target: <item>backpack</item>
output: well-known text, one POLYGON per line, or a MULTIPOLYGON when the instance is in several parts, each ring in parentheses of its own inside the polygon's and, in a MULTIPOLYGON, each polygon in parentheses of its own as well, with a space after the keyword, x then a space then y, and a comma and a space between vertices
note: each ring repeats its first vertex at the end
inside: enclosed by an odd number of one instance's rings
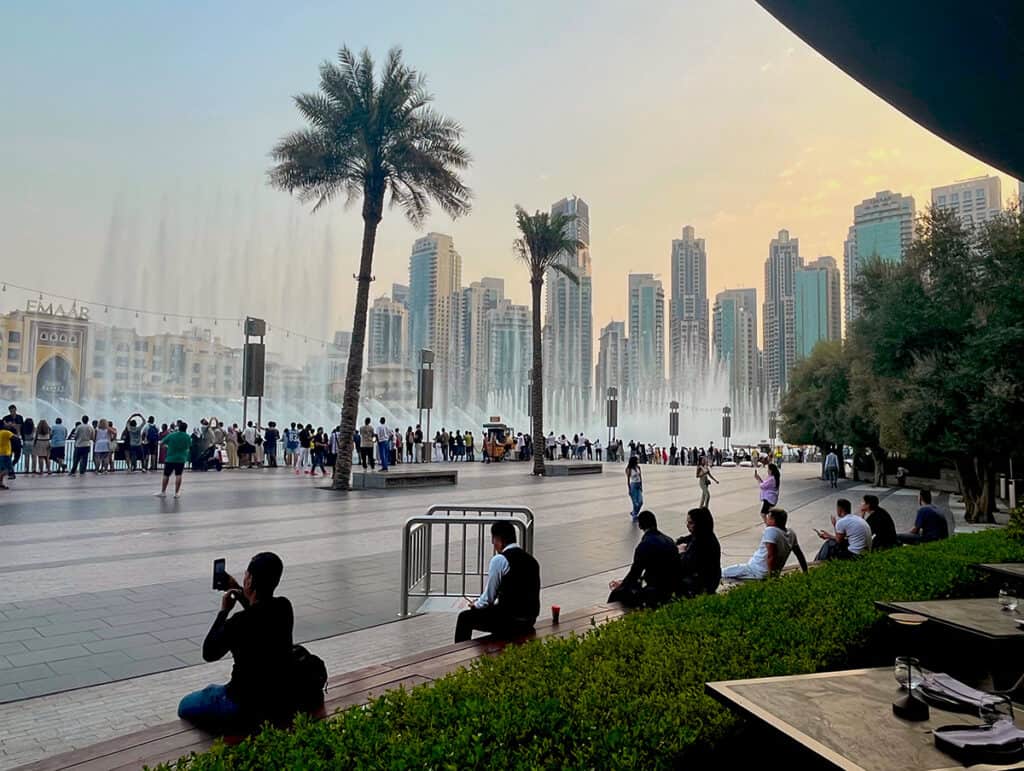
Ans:
POLYGON ((149 443, 154 444, 158 443, 159 439, 159 431, 154 424, 150 424, 148 428, 147 435, 147 439, 149 443))
POLYGON ((292 679, 293 695, 296 708, 303 710, 314 710, 323 704, 325 689, 327 681, 327 671, 326 666, 322 659, 308 651, 304 646, 294 645, 292 649, 292 679))

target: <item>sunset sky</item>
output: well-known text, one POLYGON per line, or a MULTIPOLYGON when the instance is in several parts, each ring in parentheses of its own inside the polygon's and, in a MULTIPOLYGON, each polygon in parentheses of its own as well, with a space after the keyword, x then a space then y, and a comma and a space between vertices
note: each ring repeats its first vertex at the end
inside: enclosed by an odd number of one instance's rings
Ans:
MULTIPOLYGON (((726 287, 755 286, 761 294, 768 241, 783 227, 800 240, 805 259, 829 253, 841 263, 842 243, 856 203, 884 188, 913 195, 922 209, 933 186, 996 171, 928 133, 840 72, 751 1, 687 2, 352 3, 42 2, 6 6, 0 133, 0 243, 4 280, 123 305, 141 299, 152 309, 205 313, 213 295, 219 315, 254 313, 317 337, 350 326, 361 222, 356 209, 311 213, 264 183, 269 149, 280 135, 301 125, 289 97, 317 85, 317 65, 344 44, 382 56, 391 45, 402 45, 409 63, 427 73, 437 108, 462 122, 474 163, 468 179, 475 192, 474 212, 457 223, 437 214, 425 229, 451 233, 463 258, 463 284, 488 274, 502 276, 513 299, 528 301, 526 271, 512 259, 513 205, 544 209, 561 196, 576 193, 590 202, 596 327, 625 315, 627 271, 660 272, 668 290, 670 243, 688 223, 708 242, 710 295, 726 287)), ((385 215, 378 240, 375 295, 407 280, 408 254, 417 232, 395 211, 385 215)), ((1002 176, 1004 199, 1016 196, 1016 182, 1002 176)))

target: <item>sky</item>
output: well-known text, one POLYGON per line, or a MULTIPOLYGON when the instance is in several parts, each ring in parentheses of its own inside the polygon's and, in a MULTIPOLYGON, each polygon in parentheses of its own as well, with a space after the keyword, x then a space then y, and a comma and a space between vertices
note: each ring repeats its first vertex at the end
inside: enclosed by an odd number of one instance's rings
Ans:
MULTIPOLYGON (((317 339, 350 328, 362 219, 339 204, 316 213, 266 184, 269 149, 280 136, 302 125, 291 98, 318 85, 318 65, 345 44, 383 58, 390 46, 402 46, 408 63, 427 74, 437 109, 461 121, 474 163, 466 177, 474 192, 474 211, 455 223, 438 211, 419 232, 397 211, 386 212, 376 244, 374 297, 407 280, 411 242, 429 230, 452 234, 463 259, 463 284, 487 275, 505 277, 507 294, 525 304, 530 296, 526 270, 513 258, 514 205, 543 210, 565 195, 578 194, 590 204, 596 328, 625 316, 628 271, 661 273, 668 297, 670 243, 688 223, 707 241, 710 296, 725 288, 755 286, 761 298, 768 243, 782 227, 798 238, 804 260, 832 254, 839 263, 854 204, 884 189, 912 195, 922 210, 933 186, 997 171, 930 134, 845 75, 750 0, 617 2, 598 0, 403 3, 399 2, 60 2, 4 4, 0 91, 0 278, 43 291, 157 311, 229 316, 262 315, 274 324, 317 339)), ((1004 199, 1016 194, 1016 183, 1002 176, 1004 199)), ((20 296, 15 291, 0 297, 0 313, 20 296)))

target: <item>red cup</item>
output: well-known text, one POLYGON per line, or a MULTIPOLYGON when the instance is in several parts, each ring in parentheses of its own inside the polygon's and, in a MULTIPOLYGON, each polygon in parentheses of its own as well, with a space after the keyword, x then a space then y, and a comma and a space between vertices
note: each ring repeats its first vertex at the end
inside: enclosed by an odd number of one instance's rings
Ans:
POLYGON ((552 605, 551 610, 552 620, 555 625, 559 623, 560 610, 560 606, 556 605, 552 605))

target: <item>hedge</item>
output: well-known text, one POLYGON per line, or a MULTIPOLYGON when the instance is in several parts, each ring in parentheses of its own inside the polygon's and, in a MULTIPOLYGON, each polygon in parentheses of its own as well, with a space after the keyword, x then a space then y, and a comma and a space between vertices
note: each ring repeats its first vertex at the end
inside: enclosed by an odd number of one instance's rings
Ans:
POLYGON ((322 722, 300 720, 291 732, 270 728, 232 748, 218 744, 205 754, 178 760, 179 769, 324 768, 656 768, 698 763, 738 730, 742 720, 704 694, 706 681, 804 673, 865 663, 865 651, 876 649, 885 618, 872 606, 875 599, 910 600, 971 595, 994 590, 991 581, 969 567, 973 562, 1024 561, 1024 545, 1001 531, 988 531, 923 546, 876 553, 855 562, 833 563, 810 572, 743 586, 724 594, 674 603, 658 610, 635 613, 572 638, 543 640, 520 646, 411 691, 396 691, 322 722))

